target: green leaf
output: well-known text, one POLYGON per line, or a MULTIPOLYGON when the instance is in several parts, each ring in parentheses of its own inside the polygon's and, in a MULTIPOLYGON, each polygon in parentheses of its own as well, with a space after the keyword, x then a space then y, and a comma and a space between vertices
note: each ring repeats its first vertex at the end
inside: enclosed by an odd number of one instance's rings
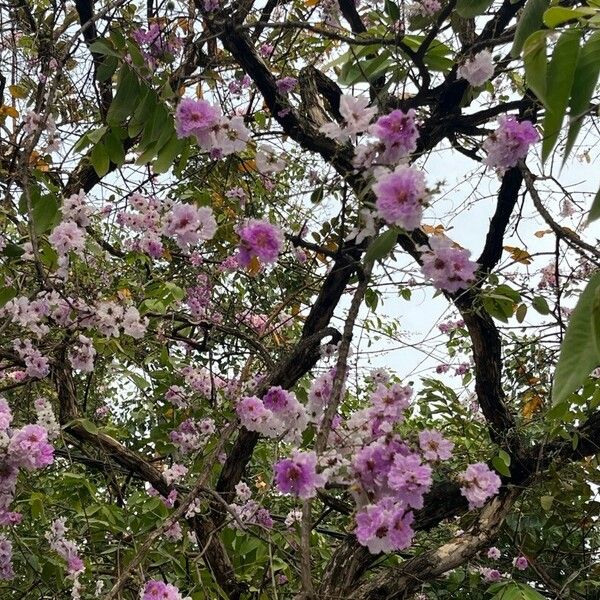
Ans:
POLYGON ((185 140, 178 139, 174 134, 167 144, 162 147, 158 154, 156 161, 152 164, 153 171, 156 173, 164 173, 168 171, 176 157, 182 150, 185 144, 185 140))
POLYGON ((90 51, 94 53, 103 55, 108 56, 117 57, 121 56, 105 41, 101 40, 95 40, 89 47, 90 51))
POLYGON ((569 120, 570 124, 565 151, 564 160, 566 160, 573 147, 583 123, 583 116, 588 109, 600 74, 600 31, 595 31, 584 45, 581 50, 575 71, 569 107, 569 120))
POLYGON ((4 287, 0 288, 0 308, 4 307, 10 300, 17 296, 17 289, 10 287, 4 287))
POLYGON ((546 160, 554 147, 558 138, 573 85, 575 71, 579 54, 579 48, 581 32, 575 29, 569 29, 562 33, 555 47, 548 69, 548 82, 546 98, 546 114, 543 122, 544 134, 542 145, 542 161, 546 160))
POLYGON ((458 14, 464 18, 471 18, 483 14, 489 7, 492 4, 493 0, 458 0, 455 10, 458 14))
POLYGON ((117 68, 118 64, 118 59, 114 56, 106 56, 98 67, 96 74, 96 78, 98 81, 103 82, 111 78, 117 68))
POLYGON ((527 312, 527 306, 523 303, 518 306, 518 307, 515 313, 516 318, 519 323, 523 322, 526 316, 527 312))
POLYGON ((526 41, 523 50, 523 56, 527 85, 544 104, 546 100, 547 60, 546 49, 546 39, 550 32, 541 30, 533 33, 526 41))
POLYGON ((559 6, 555 6, 548 9, 543 16, 543 23, 550 28, 554 28, 571 20, 577 19, 582 16, 585 16, 586 12, 581 10, 568 8, 559 6))
POLYGON ((590 212, 588 216, 588 223, 597 220, 600 216, 600 187, 594 198, 590 212))
POLYGON ((600 362, 600 356, 596 349, 592 324, 592 312, 596 296, 596 291, 600 285, 600 272, 596 272, 591 278, 581 295, 575 308, 570 318, 568 327, 561 348, 559 359, 556 367, 552 391, 553 402, 558 403, 563 401, 573 392, 583 384, 593 369, 597 367, 600 362))
POLYGON ((392 21, 398 21, 400 18, 400 11, 398 5, 392 0, 385 0, 385 8, 386 12, 392 21))
POLYGON ((510 470, 503 460, 498 456, 497 456, 492 459, 492 464, 494 467, 494 469, 504 476, 509 477, 511 476, 510 470))
POLYGON ((120 71, 119 81, 116 94, 110 106, 107 116, 107 122, 110 124, 119 124, 129 117, 139 102, 141 93, 141 87, 136 74, 131 69, 128 65, 123 65, 120 71))
POLYGON ((390 228, 372 241, 367 250, 365 256, 365 262, 372 262, 376 260, 380 260, 388 255, 392 250, 397 242, 398 234, 398 228, 390 228))
POLYGON ((543 16, 550 3, 550 0, 528 0, 524 7, 520 18, 518 22, 513 44, 511 51, 511 55, 515 58, 519 56, 526 40, 531 34, 541 28, 543 24, 543 16))
POLYGON ((90 161, 96 172, 99 177, 103 177, 108 172, 110 165, 110 161, 108 153, 103 143, 102 142, 95 145, 91 152, 90 157, 90 161))
POLYGON ((72 424, 80 425, 84 430, 93 435, 97 434, 99 430, 95 424, 89 420, 84 418, 74 420, 72 424))
POLYGON ((545 511, 550 511, 551 508, 554 500, 554 497, 549 495, 545 495, 545 496, 540 497, 540 503, 542 507, 545 511))
POLYGON ((541 315, 547 315, 551 312, 547 302, 545 298, 540 296, 533 297, 532 304, 533 308, 541 315))
POLYGON ((45 195, 38 199, 33 205, 32 210, 32 214, 35 232, 39 235, 48 231, 51 229, 57 219, 58 213, 58 204, 56 198, 51 195, 45 195))
POLYGON ((123 164, 125 159, 125 152, 122 141, 118 136, 115 130, 111 130, 104 138, 104 142, 110 161, 119 166, 123 164))

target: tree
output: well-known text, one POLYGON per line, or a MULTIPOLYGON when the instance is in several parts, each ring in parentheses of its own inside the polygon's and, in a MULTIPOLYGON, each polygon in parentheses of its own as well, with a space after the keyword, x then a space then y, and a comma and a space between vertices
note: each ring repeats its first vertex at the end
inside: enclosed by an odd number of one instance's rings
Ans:
POLYGON ((600 590, 597 486, 599 438, 598 250, 585 221, 597 219, 600 200, 592 183, 575 185, 597 161, 596 140, 600 5, 597 0, 552 3, 548 0, 239 0, 75 2, 75 6, 39 0, 10 0, 1 7, 0 148, 3 200, 0 206, 0 589, 2 598, 340 598, 363 600, 402 598, 597 598, 600 590), (397 316, 413 310, 414 322, 397 316))

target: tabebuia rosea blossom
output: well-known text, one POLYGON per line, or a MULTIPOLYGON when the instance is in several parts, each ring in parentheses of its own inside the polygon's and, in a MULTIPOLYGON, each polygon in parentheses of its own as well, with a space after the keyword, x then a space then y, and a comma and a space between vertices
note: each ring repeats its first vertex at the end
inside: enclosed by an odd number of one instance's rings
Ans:
POLYGON ((413 167, 400 165, 392 172, 379 175, 373 188, 376 198, 376 207, 378 214, 387 224, 399 226, 411 231, 419 227, 421 222, 423 209, 422 205, 427 195, 424 173, 413 167))
POLYGON ((325 486, 326 480, 323 475, 316 472, 317 460, 316 454, 312 451, 304 452, 298 451, 294 451, 291 457, 280 460, 275 465, 274 470, 275 482, 279 491, 285 494, 290 494, 303 499, 314 497, 318 488, 325 486))
POLYGON ((387 553, 397 550, 401 550, 410 546, 414 533, 412 526, 414 516, 411 511, 406 511, 402 504, 396 502, 390 497, 386 497, 376 503, 368 505, 357 513, 355 534, 359 543, 368 548, 371 553, 376 554, 383 552, 387 553))
POLYGON ((499 549, 496 547, 490 547, 485 555, 489 558, 493 560, 497 560, 501 557, 501 553, 499 549))
POLYGON ((530 146, 540 140, 540 136, 537 130, 530 121, 526 120, 520 122, 513 116, 499 116, 499 127, 483 142, 483 149, 488 153, 483 163, 502 172, 516 166, 518 162, 526 157, 530 146))
POLYGON ((525 556, 521 555, 519 556, 514 558, 513 563, 513 565, 516 569, 521 570, 525 570, 528 568, 529 564, 528 560, 525 556))
POLYGON ((150 580, 145 583, 140 600, 189 600, 189 597, 183 598, 178 588, 173 585, 157 580, 150 580))
POLYGON ((12 543, 4 536, 0 534, 0 580, 12 580, 15 576, 12 563, 12 543))
POLYGON ((7 451, 8 460, 15 466, 29 470, 40 469, 53 463, 54 457, 54 449, 52 445, 48 443, 48 433, 46 429, 40 425, 28 424, 21 428, 13 431, 10 440, 7 451))
POLYGON ((220 109, 214 106, 205 100, 196 100, 189 98, 183 98, 178 106, 175 115, 176 131, 179 138, 194 136, 200 146, 204 149, 209 150, 211 146, 211 136, 219 122, 221 117, 220 109))
POLYGON ((435 235, 429 238, 429 248, 422 246, 422 273, 431 280, 436 288, 453 293, 466 288, 474 281, 478 264, 470 260, 470 251, 456 245, 447 237, 443 235, 435 235))
POLYGON ((240 238, 240 242, 238 256, 238 261, 241 266, 248 267, 253 258, 258 258, 261 262, 266 264, 276 262, 283 246, 283 234, 280 228, 266 221, 261 220, 251 219, 244 225, 240 227, 237 232, 240 238))
POLYGON ((457 77, 464 79, 471 85, 475 87, 480 87, 494 75, 494 66, 491 53, 487 50, 483 50, 457 68, 457 77))
POLYGON ((379 160, 387 164, 395 163, 416 150, 418 137, 420 136, 415 117, 416 112, 412 109, 405 113, 401 110, 397 109, 386 115, 382 116, 369 128, 369 132, 380 140, 384 147, 384 151, 379 155, 379 160))
POLYGON ((426 17, 430 17, 436 14, 441 8, 441 3, 437 0, 418 0, 409 6, 410 13, 426 17))
POLYGON ((499 476, 484 463, 476 463, 468 466, 466 470, 460 475, 461 489, 461 493, 468 500, 470 509, 482 507, 488 499, 494 496, 498 493, 501 483, 499 476))

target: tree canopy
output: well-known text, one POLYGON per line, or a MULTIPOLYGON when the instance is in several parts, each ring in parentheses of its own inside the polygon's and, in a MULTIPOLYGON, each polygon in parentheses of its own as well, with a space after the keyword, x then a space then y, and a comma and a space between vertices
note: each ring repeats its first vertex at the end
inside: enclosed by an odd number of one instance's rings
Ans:
POLYGON ((600 209, 598 136, 600 53, 600 0, 115 0, 5 0, 0 12, 0 598, 143 600, 355 599, 600 599, 598 465, 600 446, 600 253, 595 236, 600 209))

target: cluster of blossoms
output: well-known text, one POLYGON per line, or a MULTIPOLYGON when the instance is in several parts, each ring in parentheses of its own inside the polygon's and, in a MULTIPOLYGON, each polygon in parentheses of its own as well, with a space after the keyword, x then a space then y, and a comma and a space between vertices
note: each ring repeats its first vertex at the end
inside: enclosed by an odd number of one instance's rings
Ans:
POLYGON ((458 329, 465 327, 465 322, 461 319, 456 321, 449 321, 438 324, 438 328, 442 334, 448 334, 458 329))
POLYGON ((56 125, 54 118, 51 114, 45 115, 39 114, 32 110, 29 110, 26 115, 23 124, 23 129, 27 134, 31 134, 39 130, 45 134, 46 140, 46 144, 40 149, 44 153, 49 153, 58 151, 61 145, 60 137, 56 125))
POLYGON ((212 209, 206 206, 198 207, 193 204, 161 202, 155 198, 148 198, 136 192, 129 197, 130 206, 137 212, 130 212, 122 211, 117 214, 117 219, 120 224, 142 235, 132 243, 132 249, 143 252, 156 259, 161 258, 164 252, 164 247, 161 236, 173 239, 180 249, 187 252, 190 248, 213 238, 217 230, 217 224, 212 209))
POLYGON ((411 4, 409 8, 411 14, 415 15, 419 15, 425 17, 430 17, 436 14, 441 8, 441 3, 437 0, 419 0, 411 4))
POLYGON ((257 258, 263 263, 267 264, 276 262, 283 246, 283 235, 280 228, 265 221, 252 219, 242 226, 238 228, 237 232, 240 238, 240 243, 237 258, 238 264, 244 267, 248 267, 253 259, 257 258))
POLYGON ((386 223, 402 227, 409 231, 413 230, 419 227, 421 223, 423 208, 423 203, 427 197, 424 174, 413 167, 400 165, 392 172, 383 174, 377 178, 373 188, 376 198, 376 206, 378 214, 386 223))
POLYGON ((492 77, 494 73, 494 66, 491 53, 487 50, 483 50, 457 68, 457 77, 464 79, 471 85, 475 87, 480 87, 492 77))
POLYGON ((310 421, 314 423, 320 423, 322 419, 325 409, 331 397, 333 389, 333 384, 336 372, 335 366, 313 380, 308 395, 308 402, 306 408, 310 421))
POLYGON ((50 545, 51 549, 67 562, 67 568, 69 575, 75 578, 84 571, 85 567, 83 562, 79 555, 77 545, 72 541, 66 538, 66 534, 68 530, 65 524, 66 518, 59 518, 53 522, 50 529, 46 534, 46 538, 50 545))
POLYGON ((256 155, 256 167, 259 173, 263 175, 278 173, 282 171, 286 166, 286 162, 273 147, 267 144, 265 144, 258 147, 256 155))
POLYGON ((519 122, 514 116, 502 116, 498 119, 500 127, 484 141, 483 148, 487 154, 484 163, 488 166, 496 169, 501 173, 508 169, 516 166, 518 162, 526 157, 530 146, 540 140, 539 133, 530 121, 526 120, 519 122))
POLYGON ((279 387, 271 387, 264 395, 262 399, 255 396, 245 396, 237 403, 236 410, 242 425, 250 431, 255 431, 272 438, 286 434, 286 439, 293 440, 299 437, 309 423, 305 408, 297 399, 294 394, 279 387))
POLYGON ((89 225, 89 220, 90 210, 87 204, 85 194, 82 189, 78 194, 74 194, 64 200, 62 210, 62 221, 52 231, 48 237, 48 241, 54 248, 59 256, 59 264, 63 273, 69 263, 68 255, 72 252, 77 255, 82 256, 85 248, 86 232, 85 228, 89 225))
POLYGON ((135 339, 141 339, 144 335, 146 331, 149 319, 141 317, 137 308, 130 306, 126 308, 119 304, 113 301, 101 301, 96 304, 95 308, 95 312, 92 316, 90 325, 95 326, 99 332, 108 337, 119 337, 121 328, 124 334, 132 337, 135 339))
MULTIPOLYGON (((78 342, 71 347, 68 352, 68 359, 74 369, 87 373, 92 372, 94 368, 94 359, 96 355, 96 351, 93 346, 92 340, 81 334, 78 337, 78 342)), ((135 331, 137 334, 137 327, 135 331)))
POLYGON ((51 404, 48 399, 41 397, 35 400, 34 405, 37 417, 37 425, 43 428, 47 433, 48 439, 52 441, 59 437, 60 433, 60 426, 58 423, 51 404))
MULTIPOLYGON (((411 543, 414 533, 412 526, 414 510, 422 508, 433 481, 433 466, 451 458, 454 444, 436 430, 419 431, 417 447, 413 448, 395 432, 395 427, 403 421, 410 406, 412 387, 390 382, 387 372, 375 372, 370 379, 375 385, 368 406, 355 412, 345 422, 338 416, 334 419, 329 437, 329 450, 318 457, 314 452, 297 450, 274 465, 274 480, 276 488, 282 493, 305 499, 315 496, 318 490, 328 482, 343 483, 351 489, 357 504, 355 533, 359 542, 374 553, 385 552, 407 548, 411 543)), ((481 506, 489 498, 498 492, 500 480, 485 464, 470 465, 459 477, 462 485, 461 490, 473 508, 481 506)), ((335 373, 334 368, 312 386, 318 389, 320 406, 326 406, 331 394, 331 388, 335 373)))
POLYGON ((187 419, 182 422, 177 429, 170 433, 171 442, 176 446, 181 454, 188 454, 199 449, 205 444, 207 439, 215 432, 215 424, 212 419, 208 418, 198 422, 191 419, 187 419))
POLYGON ((191 600, 190 597, 183 597, 176 586, 156 580, 150 580, 145 583, 141 596, 141 600, 191 600))
POLYGON ((422 247, 422 271, 425 277, 430 278, 436 288, 453 293, 468 287, 474 280, 478 264, 468 259, 471 255, 469 251, 454 245, 450 239, 442 235, 436 235, 429 238, 429 247, 422 247))
POLYGON ((25 340, 16 339, 13 343, 13 347, 25 365, 25 374, 32 378, 43 379, 49 374, 50 368, 48 359, 42 355, 38 349, 34 347, 31 341, 27 339, 25 340))
MULTIPOLYGON (((48 431, 42 426, 38 424, 29 424, 17 429, 11 429, 12 413, 6 400, 0 396, 0 525, 12 525, 21 522, 21 513, 10 511, 10 506, 14 498, 19 469, 30 471, 44 468, 52 463, 54 459, 54 448, 48 442, 48 431)), ((13 577, 11 562, 11 551, 12 547, 9 541, 0 536, 0 579, 9 579, 13 577)), ((40 413, 38 408, 38 417, 40 413)))
POLYGON ((235 514, 237 521, 243 525, 256 525, 266 529, 270 529, 273 527, 274 523, 269 510, 263 507, 257 502, 251 499, 248 499, 242 504, 233 503, 229 505, 231 511, 235 514))
POLYGON ((161 28, 158 23, 152 23, 147 30, 143 28, 139 28, 132 32, 132 37, 140 46, 143 50, 143 54, 150 67, 155 67, 158 59, 168 60, 177 54, 182 45, 182 40, 173 32, 168 32, 161 28))
POLYGON ((175 118, 178 138, 194 137, 201 148, 210 154, 211 158, 218 159, 245 150, 251 133, 245 126, 243 116, 234 116, 230 118, 223 116, 219 108, 204 100, 196 100, 185 98, 178 105, 175 118))

